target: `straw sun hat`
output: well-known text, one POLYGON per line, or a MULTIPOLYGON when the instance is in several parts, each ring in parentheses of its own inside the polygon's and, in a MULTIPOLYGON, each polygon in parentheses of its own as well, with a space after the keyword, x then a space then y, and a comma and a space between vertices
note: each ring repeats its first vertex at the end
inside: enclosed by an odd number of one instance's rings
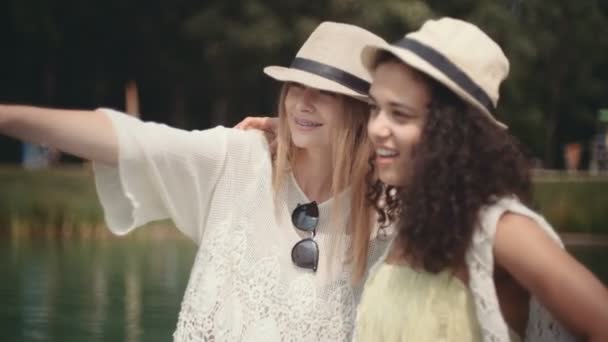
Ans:
POLYGON ((361 55, 362 62, 368 70, 374 69, 377 56, 380 51, 388 51, 406 64, 431 77, 451 90, 472 106, 482 112, 493 122, 499 126, 506 129, 506 125, 494 118, 495 111, 499 97, 499 84, 507 77, 509 70, 509 62, 500 47, 489 37, 475 25, 461 20, 450 18, 426 21, 419 30, 408 34, 402 39, 393 44, 384 43, 376 44, 370 44, 365 47, 361 55))
POLYGON ((359 59, 364 46, 371 45, 385 44, 384 40, 370 32, 356 26, 333 22, 323 22, 315 29, 300 49, 292 63, 289 67, 277 66, 269 66, 264 68, 264 72, 271 77, 279 81, 300 83, 306 86, 349 96, 361 100, 367 99, 371 80, 371 76, 359 59))

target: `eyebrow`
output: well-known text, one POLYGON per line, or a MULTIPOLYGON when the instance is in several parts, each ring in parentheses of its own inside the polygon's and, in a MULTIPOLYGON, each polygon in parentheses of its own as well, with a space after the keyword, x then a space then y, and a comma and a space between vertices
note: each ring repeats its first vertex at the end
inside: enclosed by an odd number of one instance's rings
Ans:
MULTIPOLYGON (((416 113, 416 110, 412 107, 404 103, 396 101, 389 101, 388 104, 391 107, 395 108, 402 109, 416 113)), ((377 104, 378 102, 371 92, 368 94, 371 101, 369 102, 372 103, 377 104)))

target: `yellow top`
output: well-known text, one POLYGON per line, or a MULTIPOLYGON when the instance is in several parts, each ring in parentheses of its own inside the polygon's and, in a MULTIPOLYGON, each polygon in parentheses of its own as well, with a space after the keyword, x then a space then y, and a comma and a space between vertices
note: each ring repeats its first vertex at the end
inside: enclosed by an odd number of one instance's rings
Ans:
MULTIPOLYGON (((384 341, 388 342, 401 341, 453 341, 482 342, 480 330, 471 293, 467 287, 447 270, 436 274, 414 270, 407 266, 382 263, 366 283, 358 309, 355 336, 356 342, 384 341)), ((520 340, 512 335, 512 342, 520 340)))

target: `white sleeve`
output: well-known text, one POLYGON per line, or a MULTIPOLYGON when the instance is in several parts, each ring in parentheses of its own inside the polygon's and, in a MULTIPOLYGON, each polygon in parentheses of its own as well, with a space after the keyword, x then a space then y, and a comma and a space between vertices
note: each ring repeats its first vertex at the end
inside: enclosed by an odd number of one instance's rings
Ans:
POLYGON ((143 122, 131 116, 110 110, 101 109, 111 120, 119 141, 119 159, 117 167, 109 167, 100 163, 94 163, 95 180, 98 194, 103 208, 106 222, 111 231, 119 235, 126 234, 135 228, 151 221, 170 218, 180 231, 198 243, 203 233, 205 218, 209 211, 215 187, 222 173, 226 159, 228 128, 220 127, 202 131, 186 131, 155 123, 143 122))

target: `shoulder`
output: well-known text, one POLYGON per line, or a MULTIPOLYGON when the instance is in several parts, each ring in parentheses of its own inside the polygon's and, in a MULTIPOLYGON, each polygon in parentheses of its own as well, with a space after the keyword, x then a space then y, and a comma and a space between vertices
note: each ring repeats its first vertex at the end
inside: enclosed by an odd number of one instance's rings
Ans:
POLYGON ((536 231, 540 231, 540 226, 534 219, 529 216, 523 214, 510 211, 504 211, 497 221, 497 231, 503 232, 504 231, 526 231, 531 230, 536 231))
MULTIPOLYGON (((499 217, 496 227, 496 233, 494 241, 494 253, 498 262, 507 268, 520 267, 524 264, 535 264, 543 259, 548 260, 556 260, 557 255, 563 253, 563 248, 558 236, 548 224, 540 216, 534 217, 520 212, 506 211, 499 217)), ((538 263, 538 266, 543 263, 538 263)))
POLYGON ((511 197, 502 199, 496 203, 497 209, 495 214, 496 224, 496 235, 507 236, 514 235, 520 238, 524 237, 531 238, 540 238, 555 242, 561 246, 561 241, 558 235, 551 225, 547 222, 543 216, 528 207, 522 203, 515 197, 511 197))
POLYGON ((225 136, 229 147, 246 149, 255 153, 268 153, 269 149, 267 140, 262 132, 258 130, 244 130, 232 128, 228 128, 223 126, 217 126, 211 130, 216 130, 218 134, 225 136))

